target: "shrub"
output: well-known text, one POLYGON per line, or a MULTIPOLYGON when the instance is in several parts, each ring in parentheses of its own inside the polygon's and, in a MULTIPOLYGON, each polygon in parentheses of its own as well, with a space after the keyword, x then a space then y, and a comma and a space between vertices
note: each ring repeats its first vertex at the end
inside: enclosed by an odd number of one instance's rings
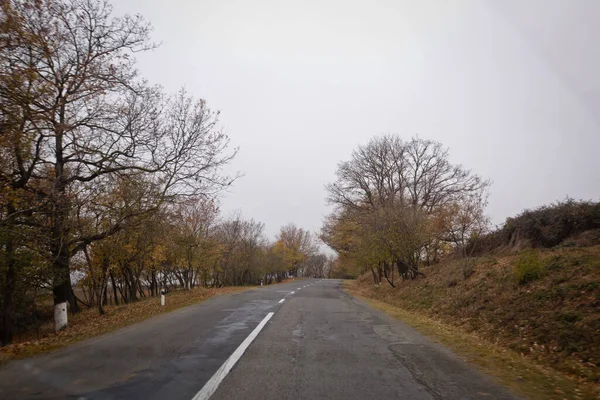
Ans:
POLYGON ((544 275, 545 269, 544 265, 538 254, 532 251, 525 252, 514 262, 514 272, 516 280, 519 284, 525 284, 540 279, 544 275))
POLYGON ((563 312, 558 314, 557 316, 557 320, 564 323, 571 324, 581 320, 581 316, 577 313, 573 312, 566 311, 568 312, 563 312))
POLYGON ((474 255, 484 254, 502 246, 525 246, 537 248, 548 248, 556 246, 567 240, 566 246, 580 245, 577 240, 572 239, 575 235, 584 234, 584 240, 580 240, 582 245, 591 245, 600 243, 600 202, 578 201, 571 199, 525 211, 515 217, 507 219, 502 227, 467 244, 467 250, 474 255))

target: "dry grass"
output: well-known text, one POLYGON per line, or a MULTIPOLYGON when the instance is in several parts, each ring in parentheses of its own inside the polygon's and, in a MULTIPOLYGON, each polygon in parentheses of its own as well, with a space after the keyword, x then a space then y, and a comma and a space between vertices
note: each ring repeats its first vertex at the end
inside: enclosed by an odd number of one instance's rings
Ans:
POLYGON ((554 370, 584 385, 598 388, 600 384, 600 246, 585 247, 560 247, 542 250, 531 250, 515 255, 489 255, 478 258, 467 267, 471 273, 465 274, 465 260, 455 260, 424 268, 425 277, 412 281, 397 281, 397 288, 392 288, 384 282, 380 287, 374 287, 369 276, 360 277, 357 282, 364 296, 378 300, 403 310, 436 320, 506 350, 510 350, 540 366, 554 370))
POLYGON ((578 380, 573 377, 537 363, 533 360, 503 346, 478 337, 473 331, 469 332, 418 312, 407 310, 384 301, 374 299, 374 290, 366 285, 351 281, 347 281, 344 286, 347 291, 354 295, 363 299, 372 306, 385 312, 389 315, 406 323, 432 339, 448 347, 467 361, 475 365, 485 373, 496 378, 502 384, 518 394, 534 400, 566 399, 579 400, 600 398, 600 388, 595 384, 578 380))
POLYGON ((464 261, 456 260, 422 269, 427 277, 411 281, 399 282, 395 290, 385 283, 375 289, 366 276, 358 282, 370 290, 370 296, 403 309, 420 313, 475 334, 489 341, 513 350, 542 364, 571 375, 582 381, 600 384, 600 246, 583 248, 557 248, 549 250, 535 250, 534 258, 530 254, 499 257, 488 256, 477 259, 471 276, 465 278, 463 273, 464 261), (538 278, 524 284, 519 283, 519 267, 533 259, 537 259, 544 266, 538 278))
POLYGON ((69 327, 57 333, 54 332, 54 322, 47 323, 41 326, 38 332, 32 331, 21 334, 14 338, 13 344, 0 348, 0 362, 12 359, 23 358, 62 347, 136 323, 160 314, 172 311, 179 308, 195 304, 214 296, 247 290, 255 287, 227 287, 218 289, 202 288, 195 288, 191 291, 181 290, 167 294, 166 305, 161 308, 159 297, 146 298, 135 303, 116 306, 105 306, 105 315, 100 316, 96 308, 85 310, 75 315, 69 315, 69 327))

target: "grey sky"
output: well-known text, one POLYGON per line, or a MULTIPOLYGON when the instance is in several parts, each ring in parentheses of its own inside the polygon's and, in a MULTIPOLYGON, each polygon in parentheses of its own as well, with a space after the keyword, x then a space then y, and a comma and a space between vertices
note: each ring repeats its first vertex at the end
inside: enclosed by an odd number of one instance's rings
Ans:
POLYGON ((439 141, 450 147, 451 159, 494 181, 488 211, 496 224, 524 209, 570 197, 599 200, 600 194, 600 44, 600 0, 433 1, 269 0, 113 0, 116 13, 141 13, 155 25, 154 39, 162 44, 158 50, 138 56, 141 72, 151 81, 173 91, 182 86, 222 113, 221 123, 241 151, 232 168, 246 174, 223 199, 224 212, 239 209, 246 216, 265 222, 270 237, 287 221, 317 231, 326 212, 324 184, 333 179, 337 162, 348 158, 353 148, 377 134, 396 133, 407 139, 414 135, 439 141))

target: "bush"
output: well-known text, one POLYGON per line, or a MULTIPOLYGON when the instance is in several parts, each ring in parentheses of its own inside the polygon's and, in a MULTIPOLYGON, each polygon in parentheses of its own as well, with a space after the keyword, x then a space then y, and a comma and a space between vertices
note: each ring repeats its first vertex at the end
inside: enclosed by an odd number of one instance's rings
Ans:
POLYGON ((518 247, 549 248, 563 243, 568 246, 577 245, 592 245, 600 243, 600 203, 588 201, 576 201, 571 198, 565 201, 524 211, 515 217, 507 219, 503 227, 468 243, 467 250, 474 255, 483 254, 503 246, 518 247), (584 240, 580 239, 581 244, 571 238, 584 233, 584 240))
POLYGON ((524 253, 514 262, 514 272, 516 280, 519 284, 525 284, 540 279, 544 275, 545 269, 544 265, 538 254, 532 251, 524 253))

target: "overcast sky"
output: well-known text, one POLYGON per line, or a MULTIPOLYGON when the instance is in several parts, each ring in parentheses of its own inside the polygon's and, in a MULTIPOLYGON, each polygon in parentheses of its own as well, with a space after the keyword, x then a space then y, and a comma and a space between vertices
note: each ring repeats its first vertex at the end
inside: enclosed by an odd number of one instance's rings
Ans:
POLYGON ((570 197, 600 200, 600 0, 433 1, 315 0, 113 0, 116 14, 140 13, 154 24, 153 38, 162 45, 155 51, 138 56, 140 70, 145 77, 172 92, 183 86, 221 112, 221 123, 240 153, 231 167, 245 174, 222 199, 225 213, 237 210, 264 223, 271 238, 288 221, 310 230, 318 230, 326 212, 324 184, 333 180, 337 162, 348 159, 352 150, 376 135, 393 132, 408 140, 413 136, 440 141, 450 148, 451 159, 493 181, 488 212, 495 224, 525 209, 570 197))

